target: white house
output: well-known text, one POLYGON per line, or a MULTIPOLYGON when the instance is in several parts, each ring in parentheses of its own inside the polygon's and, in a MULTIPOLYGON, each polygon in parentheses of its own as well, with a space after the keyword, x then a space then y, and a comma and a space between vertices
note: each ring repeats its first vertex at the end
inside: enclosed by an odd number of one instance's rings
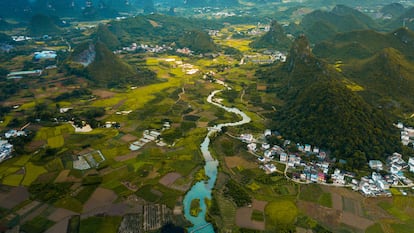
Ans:
POLYGON ((370 160, 369 163, 369 167, 372 169, 377 170, 381 170, 383 169, 383 165, 381 161, 377 160, 370 160))
POLYGON ((264 136, 267 137, 265 136, 270 136, 271 134, 271 130, 270 129, 266 129, 264 132, 264 136))
POLYGON ((271 150, 267 150, 264 152, 264 156, 267 158, 271 158, 273 154, 271 150))
POLYGON ((410 157, 408 161, 409 166, 409 170, 410 172, 414 172, 414 157, 410 157))
POLYGON ((252 134, 241 134, 240 138, 243 142, 247 143, 251 143, 253 140, 254 139, 252 134))
POLYGON ((311 145, 307 144, 305 144, 305 146, 304 151, 307 152, 311 152, 312 150, 311 149, 311 145))
POLYGON ((251 143, 247 145, 247 147, 249 151, 254 151, 252 152, 256 151, 257 147, 257 144, 255 143, 251 143))
POLYGON ((281 153, 280 156, 280 161, 282 162, 286 162, 288 158, 287 154, 285 153, 281 153))
POLYGON ((266 150, 270 148, 270 144, 266 143, 264 143, 265 144, 262 144, 261 148, 263 149, 261 150, 266 150))
POLYGON ((277 170, 275 165, 273 164, 266 164, 265 167, 266 171, 268 171, 270 173, 276 172, 277 170))

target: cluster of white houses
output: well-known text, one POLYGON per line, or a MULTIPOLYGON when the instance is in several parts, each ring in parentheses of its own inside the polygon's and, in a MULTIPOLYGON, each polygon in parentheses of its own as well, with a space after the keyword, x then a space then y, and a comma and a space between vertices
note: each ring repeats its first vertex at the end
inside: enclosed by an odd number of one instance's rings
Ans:
MULTIPOLYGON (((263 164, 259 166, 269 173, 276 172, 277 170, 272 161, 277 160, 287 166, 286 170, 293 181, 304 183, 319 183, 337 186, 352 187, 354 190, 359 191, 366 196, 390 196, 392 192, 388 191, 391 186, 398 187, 414 187, 414 182, 404 175, 404 171, 414 172, 414 158, 409 158, 408 162, 404 161, 401 154, 395 153, 388 157, 385 166, 380 160, 370 160, 368 164, 371 169, 374 170, 370 176, 363 177, 358 181, 354 173, 343 171, 337 168, 332 172, 330 169, 331 165, 325 152, 321 151, 318 146, 312 146, 308 144, 295 144, 301 153, 287 153, 281 146, 268 144, 265 140, 255 139, 252 134, 241 134, 239 139, 246 143, 249 151, 256 154, 264 153, 257 159, 263 164), (302 158, 310 155, 316 156, 316 161, 308 161, 311 159, 306 159, 306 163, 302 158), (380 175, 385 173, 387 175, 380 175)), ((261 137, 264 138, 272 134, 271 130, 267 129, 261 137)), ((284 146, 289 145, 291 141, 285 140, 284 146)))
MULTIPOLYGON (((131 45, 127 47, 123 47, 122 50, 118 50, 114 51, 115 54, 119 54, 123 52, 141 52, 139 51, 150 53, 163 53, 165 52, 174 50, 171 46, 163 45, 156 45, 154 46, 146 44, 142 44, 132 43, 131 45)), ((176 48, 175 52, 187 55, 190 55, 194 52, 190 50, 191 49, 184 47, 186 48, 176 48)))
POLYGON ((400 122, 395 125, 399 130, 400 128, 401 134, 401 141, 403 145, 407 145, 414 142, 413 137, 414 139, 414 128, 410 127, 407 127, 403 125, 404 124, 400 122))
POLYGON ((173 50, 173 48, 169 46, 165 45, 157 45, 153 46, 146 44, 141 44, 133 43, 128 47, 123 47, 122 50, 115 51, 115 53, 120 53, 123 51, 130 52, 141 51, 155 53, 162 53, 168 51, 173 50))
POLYGON ((11 158, 13 149, 13 145, 8 142, 8 140, 1 140, 0 138, 0 162, 1 162, 9 158, 11 158))
POLYGON ((130 144, 130 145, 129 149, 132 151, 136 151, 140 149, 148 143, 150 142, 154 142, 155 141, 158 146, 164 146, 168 145, 166 143, 162 141, 161 134, 161 132, 165 130, 170 128, 170 122, 166 121, 165 123, 164 121, 163 127, 161 131, 155 130, 146 130, 143 132, 143 136, 138 140, 130 144))
MULTIPOLYGON (((7 140, 2 140, 0 137, 0 162, 1 162, 12 157, 13 147, 13 145, 7 140)), ((12 130, 7 131, 4 135, 5 138, 8 139, 16 137, 25 136, 27 135, 25 131, 12 129, 12 130)))

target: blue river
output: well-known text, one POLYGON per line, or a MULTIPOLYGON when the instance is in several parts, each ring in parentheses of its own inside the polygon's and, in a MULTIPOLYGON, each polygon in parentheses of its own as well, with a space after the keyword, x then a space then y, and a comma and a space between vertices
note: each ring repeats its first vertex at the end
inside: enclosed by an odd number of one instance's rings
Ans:
MULTIPOLYGON (((236 108, 229 108, 218 103, 213 100, 215 94, 223 90, 215 90, 207 98, 208 102, 229 112, 234 113, 242 117, 242 120, 236 122, 220 124, 209 128, 206 136, 200 147, 203 156, 206 163, 204 167, 205 173, 208 178, 207 182, 203 181, 197 182, 187 193, 183 201, 185 218, 193 224, 193 226, 187 229, 189 233, 214 233, 214 229, 212 224, 206 221, 205 217, 207 209, 205 199, 211 199, 211 194, 217 177, 219 161, 213 158, 209 150, 210 138, 217 132, 221 131, 222 127, 236 126, 246 124, 252 120, 243 112, 236 108), (190 211, 190 206, 193 199, 199 199, 201 211, 197 217, 191 216, 190 211)), ((229 89, 229 88, 225 85, 229 89)))

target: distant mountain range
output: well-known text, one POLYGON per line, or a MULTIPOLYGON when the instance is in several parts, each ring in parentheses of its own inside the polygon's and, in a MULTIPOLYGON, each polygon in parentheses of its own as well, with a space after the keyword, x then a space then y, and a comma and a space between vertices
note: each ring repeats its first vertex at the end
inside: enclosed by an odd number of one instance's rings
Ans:
POLYGON ((386 48, 391 47, 403 54, 409 59, 414 60, 414 32, 408 29, 401 28, 389 33, 382 33, 371 30, 363 30, 337 34, 337 35, 330 39, 315 45, 313 52, 318 56, 332 61, 341 60, 349 61, 351 59, 358 59, 371 57, 376 53, 386 48))
POLYGON ((302 20, 300 25, 304 33, 308 36, 310 41, 314 43, 320 41, 328 39, 332 37, 336 34, 342 32, 347 32, 356 30, 371 29, 377 28, 378 26, 376 22, 368 16, 364 14, 359 11, 344 5, 338 5, 330 11, 316 10, 309 14, 305 15, 302 20))

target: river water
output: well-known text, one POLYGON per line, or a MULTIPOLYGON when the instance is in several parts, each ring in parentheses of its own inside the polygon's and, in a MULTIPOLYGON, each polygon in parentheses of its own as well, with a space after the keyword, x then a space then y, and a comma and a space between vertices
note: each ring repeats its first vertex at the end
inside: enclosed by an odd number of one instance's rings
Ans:
POLYGON ((210 138, 213 135, 217 132, 221 131, 222 127, 228 127, 242 125, 250 122, 252 120, 245 113, 236 108, 227 107, 213 101, 213 96, 223 90, 214 90, 207 98, 208 102, 229 112, 234 113, 242 117, 242 121, 220 124, 210 127, 206 136, 200 147, 203 156, 206 163, 204 167, 205 173, 209 180, 197 182, 188 192, 183 201, 185 218, 193 224, 193 226, 187 229, 189 233, 214 233, 214 229, 212 225, 205 220, 207 208, 204 199, 211 199, 211 195, 217 176, 218 171, 217 171, 219 162, 213 158, 209 150, 210 138), (199 199, 201 211, 197 217, 191 216, 190 211, 190 206, 193 199, 199 199))

